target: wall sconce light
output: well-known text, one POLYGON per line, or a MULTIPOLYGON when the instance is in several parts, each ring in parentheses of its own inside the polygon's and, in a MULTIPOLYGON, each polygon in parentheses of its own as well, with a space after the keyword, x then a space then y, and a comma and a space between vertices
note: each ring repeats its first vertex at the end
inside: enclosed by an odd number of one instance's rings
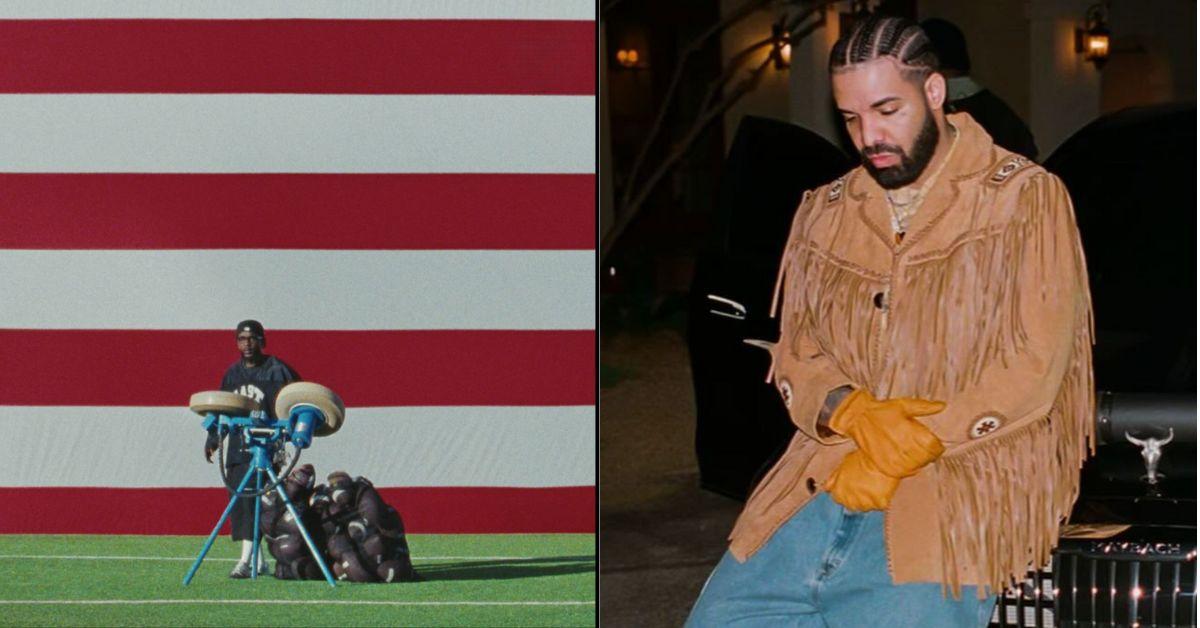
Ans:
POLYGON ((784 30, 782 22, 772 25, 772 47, 770 56, 774 63, 776 70, 784 70, 790 67, 791 48, 790 39, 790 33, 784 30))
POLYGON ((1084 55, 1085 60, 1093 62, 1097 70, 1101 69, 1106 62, 1110 53, 1111 33, 1106 22, 1106 9, 1100 4, 1095 4, 1088 9, 1085 19, 1085 28, 1076 28, 1076 52, 1084 55))
POLYGON ((626 68, 633 68, 638 67, 639 57, 639 52, 635 49, 621 49, 617 51, 616 56, 618 64, 626 68))

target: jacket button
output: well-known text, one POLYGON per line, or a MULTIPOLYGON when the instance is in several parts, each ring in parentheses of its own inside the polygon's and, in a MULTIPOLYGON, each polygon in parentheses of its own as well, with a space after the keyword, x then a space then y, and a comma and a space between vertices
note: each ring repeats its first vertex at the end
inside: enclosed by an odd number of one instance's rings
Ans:
POLYGON ((806 479, 806 488, 810 494, 814 494, 816 491, 816 483, 814 478, 810 477, 806 479))
POLYGON ((873 300, 875 307, 879 309, 883 309, 885 305, 885 296, 883 292, 879 292, 874 295, 873 300))

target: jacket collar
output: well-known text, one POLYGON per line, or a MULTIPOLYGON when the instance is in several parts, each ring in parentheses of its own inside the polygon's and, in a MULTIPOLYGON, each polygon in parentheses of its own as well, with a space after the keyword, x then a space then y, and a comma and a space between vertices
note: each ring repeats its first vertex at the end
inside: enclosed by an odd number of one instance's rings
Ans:
POLYGON ((958 144, 950 161, 933 184, 912 221, 902 244, 896 246, 891 226, 891 210, 886 198, 885 190, 860 166, 852 170, 848 179, 848 193, 862 220, 894 252, 899 253, 907 250, 931 230, 954 203, 961 183, 984 173, 992 161, 993 141, 983 128, 966 112, 947 114, 947 122, 959 131, 958 144))

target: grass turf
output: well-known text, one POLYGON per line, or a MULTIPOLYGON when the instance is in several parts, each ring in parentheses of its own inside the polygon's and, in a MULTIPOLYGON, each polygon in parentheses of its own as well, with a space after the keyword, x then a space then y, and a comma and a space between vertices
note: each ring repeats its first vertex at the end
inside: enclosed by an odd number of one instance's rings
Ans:
POLYGON ((341 582, 333 589, 324 581, 280 581, 265 575, 254 581, 227 578, 241 545, 219 537, 189 587, 181 581, 203 544, 204 537, 178 536, 0 535, 0 625, 45 626, 142 626, 175 625, 198 626, 266 625, 283 626, 595 626, 595 536, 588 534, 550 534, 542 535, 408 535, 415 566, 427 581, 415 583, 361 584, 341 582), (50 556, 167 557, 173 560, 72 558, 54 558, 50 556), (33 603, 29 602, 118 600, 111 604, 33 603), (137 605, 134 600, 159 602, 137 605))

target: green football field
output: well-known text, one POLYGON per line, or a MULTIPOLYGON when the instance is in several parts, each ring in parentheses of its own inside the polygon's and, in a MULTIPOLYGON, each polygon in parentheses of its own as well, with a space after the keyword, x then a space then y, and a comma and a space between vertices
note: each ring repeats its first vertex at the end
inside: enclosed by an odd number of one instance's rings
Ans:
POLYGON ((358 584, 341 582, 333 589, 324 581, 280 581, 265 575, 254 581, 228 579, 239 549, 227 536, 218 539, 191 584, 185 587, 181 581, 203 544, 204 537, 178 536, 0 535, 0 625, 43 626, 153 626, 588 626, 595 625, 595 536, 587 534, 501 535, 408 535, 415 567, 427 580, 418 583, 358 584))

